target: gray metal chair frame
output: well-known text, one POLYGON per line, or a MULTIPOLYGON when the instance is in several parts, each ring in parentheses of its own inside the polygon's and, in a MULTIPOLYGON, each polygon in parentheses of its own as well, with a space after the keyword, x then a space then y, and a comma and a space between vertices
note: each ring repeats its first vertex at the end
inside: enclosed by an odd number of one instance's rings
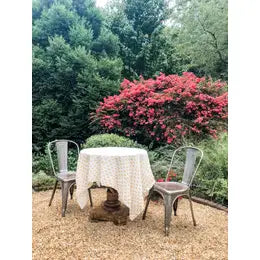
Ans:
MULTIPOLYGON (((62 217, 65 217, 65 213, 67 208, 68 193, 70 192, 71 198, 72 200, 73 196, 74 186, 76 182, 76 173, 68 170, 68 144, 70 143, 76 146, 78 154, 79 156, 79 148, 78 144, 73 141, 69 140, 55 140, 53 141, 48 143, 48 152, 53 172, 56 179, 51 197, 49 204, 50 207, 57 187, 58 182, 60 182, 62 194, 62 217), (51 149, 51 146, 55 144, 57 152, 58 166, 58 168, 59 172, 57 173, 54 166, 51 149)), ((91 207, 93 206, 91 194, 90 189, 88 189, 91 207)))
POLYGON ((188 197, 189 201, 192 218, 194 226, 196 226, 196 223, 193 210, 191 198, 190 189, 191 185, 203 157, 203 152, 198 148, 190 146, 184 146, 175 150, 173 154, 168 172, 164 182, 156 182, 150 191, 148 196, 147 201, 143 215, 143 220, 145 219, 148 206, 153 192, 157 192, 163 197, 165 210, 165 235, 167 236, 169 235, 169 231, 172 213, 172 209, 174 210, 174 214, 176 217, 177 213, 178 201, 178 197, 182 196, 183 197, 188 197), (186 150, 186 156, 184 169, 183 174, 182 181, 181 183, 177 182, 168 182, 167 180, 171 169, 173 164, 174 158, 177 153, 184 149, 186 150), (196 161, 198 157, 197 154, 199 155, 199 160, 196 166, 196 161))

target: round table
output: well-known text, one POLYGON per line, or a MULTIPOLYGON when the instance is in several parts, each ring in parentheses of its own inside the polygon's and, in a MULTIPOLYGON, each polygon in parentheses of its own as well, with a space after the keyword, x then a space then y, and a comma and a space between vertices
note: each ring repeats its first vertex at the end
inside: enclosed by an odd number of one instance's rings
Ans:
POLYGON ((108 187, 107 192, 107 200, 100 206, 91 210, 90 215, 90 220, 110 220, 117 224, 126 224, 127 215, 129 214, 130 221, 138 216, 144 209, 144 199, 155 182, 151 169, 147 152, 143 149, 122 147, 105 147, 103 148, 91 148, 81 150, 78 161, 77 168, 76 178, 77 192, 76 190, 77 201, 82 209, 86 206, 88 198, 88 188, 92 186, 94 182, 99 186, 103 186, 108 187))

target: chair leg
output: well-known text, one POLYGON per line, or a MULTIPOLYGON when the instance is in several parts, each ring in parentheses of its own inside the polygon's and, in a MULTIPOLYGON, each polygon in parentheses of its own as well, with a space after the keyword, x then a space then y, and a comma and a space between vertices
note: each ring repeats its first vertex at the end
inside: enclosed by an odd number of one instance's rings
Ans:
POLYGON ((196 225, 196 223, 193 210, 192 202, 190 192, 188 195, 190 206, 192 216, 193 224, 195 227, 196 225))
POLYGON ((93 207, 93 203, 91 193, 91 189, 89 187, 88 192, 89 194, 90 206, 93 207))
POLYGON ((174 203, 173 205, 174 215, 175 216, 177 216, 178 200, 178 198, 177 198, 174 203))
POLYGON ((70 189, 70 193, 71 199, 73 199, 73 195, 74 189, 75 184, 73 184, 70 189))
POLYGON ((58 182, 58 180, 56 180, 54 186, 53 190, 49 204, 50 207, 52 202, 52 201, 54 197, 58 182))
POLYGON ((62 190, 62 217, 65 217, 65 213, 67 208, 67 202, 69 190, 69 187, 71 183, 67 182, 61 182, 62 190))
POLYGON ((166 194, 164 196, 165 215, 165 235, 168 236, 169 234, 170 225, 172 213, 172 207, 173 207, 172 203, 174 199, 175 198, 170 195, 166 194))
POLYGON ((146 216, 147 210, 149 205, 149 201, 150 202, 153 191, 152 188, 149 192, 149 193, 146 204, 142 219, 144 220, 146 216))

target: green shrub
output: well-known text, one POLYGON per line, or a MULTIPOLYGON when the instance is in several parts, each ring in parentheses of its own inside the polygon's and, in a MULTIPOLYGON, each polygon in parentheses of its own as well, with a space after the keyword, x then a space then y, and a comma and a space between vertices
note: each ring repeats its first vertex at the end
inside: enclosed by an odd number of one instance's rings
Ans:
POLYGON ((42 171, 38 172, 40 173, 34 174, 32 176, 32 185, 35 190, 44 190, 49 188, 53 186, 55 182, 55 178, 47 175, 42 171))
MULTIPOLYGON (((83 144, 82 148, 103 147, 113 146, 116 147, 129 147, 142 148, 147 149, 147 148, 130 139, 120 136, 113 134, 104 134, 100 135, 94 135, 87 139, 85 144, 83 144)), ((53 172, 48 153, 46 148, 45 152, 41 154, 33 155, 32 167, 33 177, 33 185, 38 185, 38 184, 42 187, 48 185, 51 177, 53 177, 53 172)), ((71 149, 68 153, 68 163, 70 170, 76 170, 77 162, 78 158, 76 150, 71 149)), ((52 153, 55 168, 58 172, 57 161, 57 157, 55 152, 52 153)))
MULTIPOLYGON (((194 179, 192 187, 193 195, 212 200, 218 203, 226 205, 228 204, 228 140, 227 133, 223 133, 216 139, 210 138, 198 143, 192 144, 203 150, 204 156, 200 166, 196 175, 194 179)), ((175 149, 178 148, 171 145, 165 145, 167 146, 160 147, 149 152, 149 156, 152 170, 156 180, 161 178, 165 178, 170 164, 171 158, 175 149)), ((180 180, 177 174, 177 180, 180 181, 180 180)), ((185 145, 191 144, 186 142, 185 145)))
POLYGON ((172 153, 173 155, 174 147, 173 149, 171 145, 168 145, 164 146, 148 152, 150 162, 152 170, 152 171, 156 180, 163 178, 163 180, 166 176, 170 164, 172 153))
POLYGON ((98 135, 94 135, 88 138, 84 144, 83 143, 82 148, 86 148, 105 147, 127 147, 140 148, 147 149, 145 146, 141 145, 134 141, 128 138, 114 134, 102 134, 98 135))
POLYGON ((206 188, 206 193, 211 199, 215 201, 223 204, 227 204, 228 200, 228 137, 227 133, 223 133, 216 139, 211 139, 202 141, 198 145, 204 152, 204 157, 201 164, 194 181, 195 191, 199 191, 206 188))
POLYGON ((53 173, 50 162, 49 157, 47 153, 47 151, 45 151, 45 153, 34 155, 33 154, 32 163, 32 172, 35 174, 40 173, 38 172, 42 171, 48 175, 53 175, 53 173))
MULTIPOLYGON (((46 148, 45 151, 45 152, 41 154, 33 155, 32 166, 32 172, 35 174, 40 173, 38 172, 42 171, 48 175, 53 176, 53 171, 51 165, 50 159, 46 148)), ((70 149, 68 152, 68 163, 69 169, 75 171, 76 169, 78 157, 77 155, 77 151, 74 149, 70 149)), ((52 156, 56 173, 58 170, 57 156, 55 152, 52 152, 52 156)))
MULTIPOLYGON (((54 178, 47 149, 45 149, 45 153, 40 154, 36 155, 33 155, 32 169, 33 175, 33 188, 36 190, 42 190, 50 188, 54 184, 55 178, 54 178)), ((146 147, 139 144, 130 139, 120 136, 113 134, 103 134, 97 135, 92 136, 86 140, 86 143, 82 145, 82 148, 105 147, 111 146, 116 147, 125 147, 142 148, 147 149, 146 147)), ((68 164, 71 170, 76 170, 76 167, 78 158, 76 150, 70 149, 68 156, 68 164)), ((58 170, 57 163, 57 157, 54 151, 52 154, 53 155, 54 167, 58 170)))
POLYGON ((214 178, 219 177, 227 179, 228 177, 228 137, 227 133, 223 133, 216 139, 210 138, 212 139, 205 140, 199 143, 198 145, 204 152, 204 157, 199 170, 198 173, 206 175, 209 178, 214 178))
MULTIPOLYGON (((192 191, 193 195, 212 200, 219 203, 226 205, 228 204, 228 137, 226 133, 222 133, 217 139, 210 138, 199 143, 192 144, 203 150, 204 154, 203 159, 193 183, 192 191)), ((131 147, 147 149, 153 174, 157 180, 166 176, 173 152, 177 147, 171 145, 167 145, 150 151, 144 146, 139 144, 128 138, 116 135, 117 134, 103 134, 99 135, 94 135, 87 139, 81 148, 108 147, 131 147)), ((33 157, 33 187, 37 187, 38 190, 53 185, 54 181, 53 175, 47 152, 46 150, 45 153, 33 157)), ((76 170, 77 159, 77 155, 76 151, 69 151, 69 165, 72 165, 72 169, 76 170)), ((186 141, 185 145, 191 144, 186 141)), ((56 159, 54 155, 54 163, 56 159)))
POLYGON ((54 0, 33 0, 33 7, 32 38, 33 43, 32 58, 32 140, 34 152, 44 152, 45 143, 51 140, 63 138, 74 140, 81 143, 91 134, 89 116, 90 112, 94 112, 97 105, 104 97, 116 94, 119 88, 123 66, 119 53, 119 42, 117 36, 111 32, 100 11, 95 5, 95 1, 91 0, 54 0))

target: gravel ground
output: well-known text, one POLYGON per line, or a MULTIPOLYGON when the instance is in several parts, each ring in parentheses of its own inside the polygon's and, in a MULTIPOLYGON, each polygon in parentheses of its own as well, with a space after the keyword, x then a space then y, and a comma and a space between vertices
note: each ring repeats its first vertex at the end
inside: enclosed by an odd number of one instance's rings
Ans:
MULTIPOLYGON (((60 259, 68 260, 81 259, 143 259, 174 259, 178 260, 186 259, 190 260, 213 259, 227 259, 228 237, 227 239, 228 227, 228 217, 227 213, 201 204, 193 203, 197 227, 193 226, 188 202, 185 198, 179 201, 178 212, 178 216, 172 218, 169 238, 164 236, 164 208, 162 202, 151 202, 147 214, 146 220, 142 221, 141 216, 132 221, 129 220, 126 226, 116 226, 111 222, 105 222, 91 223, 88 219, 88 206, 81 211, 75 199, 69 200, 65 219, 61 217, 61 195, 59 189, 54 198, 52 206, 48 208, 48 203, 51 195, 51 191, 43 192, 36 192, 32 194, 33 200, 33 236, 32 241, 33 259, 49 259, 53 260, 60 259)), ((97 189, 92 191, 93 201, 94 205, 99 205, 101 201, 106 199, 106 191, 103 189, 97 189)))

